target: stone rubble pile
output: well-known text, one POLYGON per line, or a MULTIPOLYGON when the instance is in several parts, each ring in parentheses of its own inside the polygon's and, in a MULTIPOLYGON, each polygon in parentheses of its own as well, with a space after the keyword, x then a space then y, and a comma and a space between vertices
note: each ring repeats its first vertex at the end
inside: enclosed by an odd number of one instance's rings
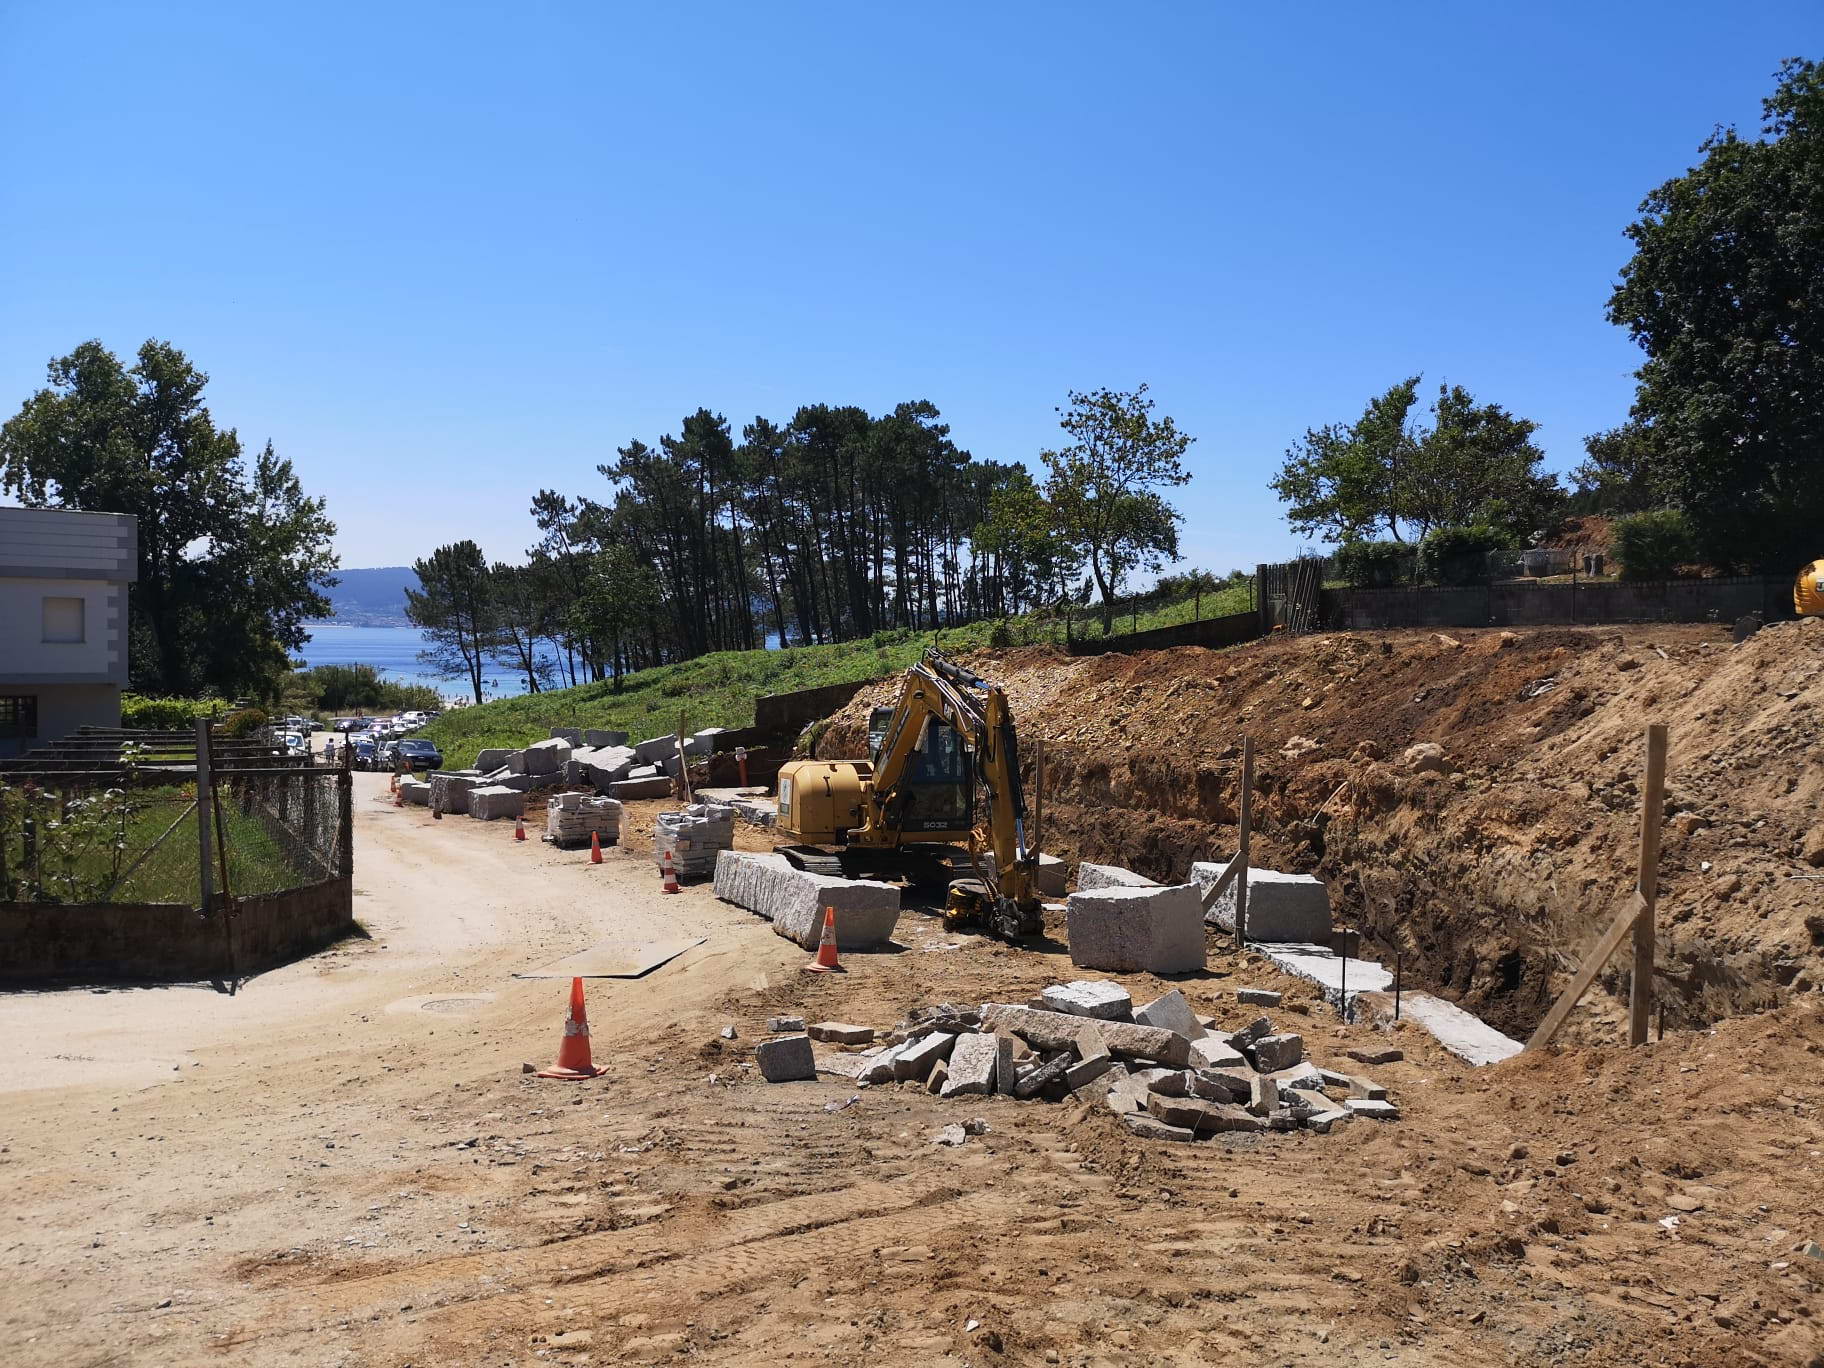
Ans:
POLYGON ((547 809, 547 839, 558 846, 587 844, 592 834, 604 845, 618 840, 623 810, 620 802, 611 798, 597 797, 582 793, 562 793, 553 797, 547 809))
POLYGON ((676 812, 660 812, 655 819, 653 846, 655 863, 660 862, 667 851, 671 852, 678 877, 701 877, 714 873, 719 853, 733 848, 733 809, 724 804, 698 803, 676 812))
POLYGON ((1318 1066, 1306 1058, 1300 1034, 1277 1031, 1264 1016, 1235 1031, 1214 1030, 1212 1018, 1199 1017, 1179 989, 1135 1010, 1125 990, 1112 983, 1093 980, 1054 985, 1028 1005, 985 1003, 975 1007, 941 1004, 919 1008, 877 1041, 869 1028, 828 1022, 760 1043, 755 1058, 767 1081, 805 1079, 821 1074, 868 1086, 911 1083, 939 1096, 1002 1094, 1021 1100, 1092 1100, 1106 1105, 1128 1130, 1143 1137, 1184 1142, 1204 1140, 1220 1133, 1308 1130, 1321 1133, 1356 1116, 1395 1121, 1400 1113, 1383 1086, 1352 1072, 1318 1066), (817 1054, 811 1040, 867 1044, 862 1048, 817 1054))

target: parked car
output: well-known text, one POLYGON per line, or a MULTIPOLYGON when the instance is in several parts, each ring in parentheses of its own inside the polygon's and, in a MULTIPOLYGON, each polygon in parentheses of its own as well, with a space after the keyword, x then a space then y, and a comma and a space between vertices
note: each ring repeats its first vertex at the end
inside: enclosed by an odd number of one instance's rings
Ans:
POLYGON ((334 719, 334 730, 339 733, 350 733, 359 729, 360 718, 351 717, 343 717, 334 719))
POLYGON ((300 756, 308 754, 307 733, 296 730, 287 730, 279 734, 279 739, 288 756, 300 756))
POLYGON ((353 748, 353 764, 355 768, 372 769, 376 767, 378 740, 371 732, 354 733, 349 743, 353 748))
POLYGON ((404 738, 395 743, 396 754, 403 759, 407 767, 413 771, 442 769, 445 759, 434 743, 422 738, 404 738))

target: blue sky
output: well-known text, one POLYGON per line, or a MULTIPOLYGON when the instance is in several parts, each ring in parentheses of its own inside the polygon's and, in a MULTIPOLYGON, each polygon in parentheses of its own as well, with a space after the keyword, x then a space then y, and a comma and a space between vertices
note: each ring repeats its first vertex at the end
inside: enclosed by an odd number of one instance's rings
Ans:
POLYGON ((1583 437, 1624 417, 1638 354, 1602 314, 1636 205, 1648 188, 1686 168, 1714 123, 1754 127, 1780 58, 1818 53, 1818 4, 1311 5, 429 4, 267 6, 0 1, 0 407, 9 412, 42 382, 45 360, 92 336, 127 354, 149 335, 172 340, 212 375, 211 408, 253 445, 270 437, 330 505, 345 565, 399 564, 465 535, 512 559, 532 540, 526 504, 539 486, 602 494, 595 466, 633 436, 653 440, 700 404, 740 422, 819 401, 870 407, 928 397, 979 457, 1037 460, 1066 389, 1150 382, 1160 407, 1198 438, 1182 497, 1186 561, 1223 570, 1296 549, 1266 482, 1304 427, 1353 417, 1370 394, 1417 370, 1537 419, 1552 468, 1575 465, 1583 437))

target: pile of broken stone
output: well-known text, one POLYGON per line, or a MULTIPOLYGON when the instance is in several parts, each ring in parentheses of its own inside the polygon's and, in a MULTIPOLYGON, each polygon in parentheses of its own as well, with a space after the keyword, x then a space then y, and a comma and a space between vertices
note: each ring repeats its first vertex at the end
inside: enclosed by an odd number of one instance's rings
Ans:
MULTIPOLYGON (((767 1082, 781 1082, 826 1075, 853 1080, 861 1086, 909 1082, 942 1097, 999 1093, 1021 1099, 1102 1101, 1135 1135, 1189 1142, 1227 1132, 1311 1130, 1320 1133, 1356 1116, 1391 1121, 1400 1115, 1382 1087, 1358 1075, 1318 1066, 1305 1058, 1301 1035, 1276 1032, 1265 1016, 1232 1033, 1216 1029, 1213 1018, 1199 1017, 1177 988, 1136 1010, 1127 991, 1108 981, 1086 980, 1050 986, 1027 1006, 985 1003, 974 1009, 945 1003, 918 1009, 877 1043, 873 1028, 830 1022, 806 1027, 800 1018, 773 1018, 768 1028, 783 1033, 756 1046, 756 1062, 767 1082), (860 1050, 817 1054, 812 1040, 860 1050)), ((1243 989, 1236 996, 1243 1005, 1278 1006, 1277 993, 1243 989)), ((1400 1059, 1399 1050, 1355 1050, 1351 1057, 1368 1063, 1400 1059)))

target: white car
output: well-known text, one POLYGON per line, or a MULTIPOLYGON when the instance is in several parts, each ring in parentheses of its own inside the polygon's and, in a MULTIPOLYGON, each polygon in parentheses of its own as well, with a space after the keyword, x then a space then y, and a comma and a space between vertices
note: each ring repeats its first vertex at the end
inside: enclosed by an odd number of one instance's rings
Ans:
POLYGON ((296 731, 286 731, 280 735, 279 739, 285 748, 287 754, 293 756, 299 756, 308 754, 307 734, 296 731))

